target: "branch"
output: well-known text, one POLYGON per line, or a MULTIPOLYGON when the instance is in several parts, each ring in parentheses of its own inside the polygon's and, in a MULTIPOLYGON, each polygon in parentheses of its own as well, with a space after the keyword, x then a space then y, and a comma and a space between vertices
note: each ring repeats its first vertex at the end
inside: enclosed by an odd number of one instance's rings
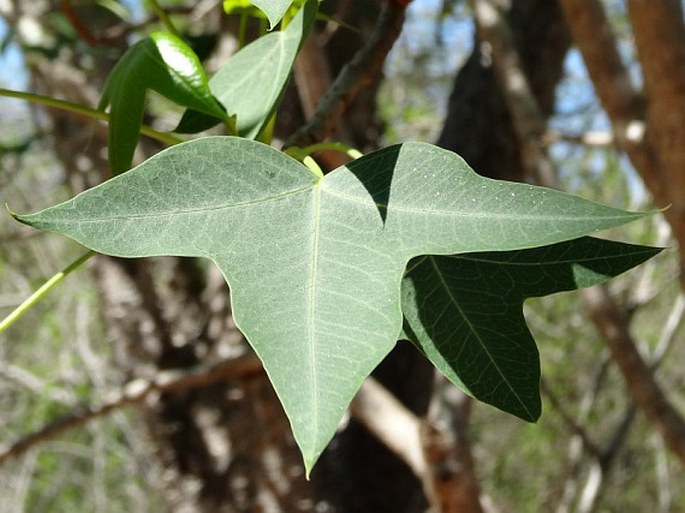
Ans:
POLYGON ((442 377, 439 380, 441 390, 432 398, 428 417, 436 420, 433 424, 425 423, 422 432, 423 444, 427 467, 427 472, 423 479, 424 488, 435 511, 442 513, 483 513, 491 503, 489 497, 483 495, 476 473, 469 430, 473 400, 442 377), (440 423, 440 429, 436 424, 440 423))
MULTIPOLYGON (((681 146, 685 121, 683 105, 685 101, 685 49, 683 41, 682 14, 677 15, 678 9, 673 7, 677 0, 655 2, 629 1, 633 25, 644 72, 645 85, 650 84, 647 101, 634 87, 627 69, 623 64, 606 14, 599 0, 560 0, 575 42, 582 55, 598 96, 612 124, 618 148, 625 151, 659 205, 680 205, 680 209, 672 208, 664 213, 681 245, 685 247, 685 192, 685 179, 681 179, 685 156, 685 152, 672 146, 681 146), (673 101, 674 94, 670 94, 670 107, 656 108, 651 104, 665 105, 657 92, 679 83, 681 88, 679 101, 673 101), (680 57, 665 59, 673 65, 666 67, 659 55, 662 45, 679 47, 680 57), (662 165, 663 159, 681 159, 681 164, 675 168, 662 165), (649 104, 649 125, 645 124, 645 104, 649 104), (666 40, 657 36, 662 31, 675 37, 666 40), (671 147, 671 151, 662 151, 661 146, 671 147), (670 10, 672 15, 663 15, 670 10), (679 200, 673 199, 680 193, 679 200), (663 129, 664 136, 658 132, 663 129)), ((681 255, 681 270, 685 270, 685 256, 681 255)), ((680 277, 685 288, 685 272, 680 277)), ((672 48, 667 53, 673 54, 672 48)))
POLYGON ((493 59, 493 65, 512 119, 514 131, 518 137, 522 150, 522 159, 526 171, 540 183, 550 183, 555 180, 553 168, 545 152, 543 137, 546 131, 545 118, 536 100, 515 46, 513 36, 502 14, 493 0, 471 0, 476 22, 481 39, 490 46, 493 59))
POLYGON ((685 420, 668 400, 663 391, 654 378, 653 371, 642 358, 630 333, 626 316, 621 312, 605 286, 597 286, 582 291, 582 296, 592 319, 601 334, 622 374, 630 394, 636 404, 659 430, 664 439, 666 446, 685 463, 685 420))
POLYGON ((603 7, 599 0, 560 0, 574 41, 581 53, 597 94, 612 124, 618 147, 626 152, 660 203, 668 204, 667 197, 662 189, 658 168, 654 162, 654 156, 645 143, 643 137, 645 131, 644 118, 645 112, 644 97, 636 91, 631 81, 629 73, 623 64, 617 48, 616 40, 603 7))
POLYGON ((396 1, 387 0, 383 4, 382 9, 370 38, 367 42, 343 68, 319 103, 314 114, 310 120, 287 140, 284 146, 307 146, 324 140, 330 136, 339 121, 340 117, 356 98, 358 94, 366 88, 380 71, 385 60, 394 43, 401 31, 404 21, 406 4, 396 1))
POLYGON ((557 412, 561 418, 569 432, 580 440, 584 449, 590 453, 594 458, 599 458, 601 452, 599 447, 593 440, 582 424, 574 419, 570 412, 569 413, 557 396, 548 386, 545 380, 541 380, 541 389, 547 398, 551 405, 557 412))
POLYGON ((431 511, 446 513, 465 511, 476 513, 482 513, 483 509, 480 503, 480 488, 474 475, 468 437, 466 435, 470 398, 464 397, 463 405, 457 409, 464 415, 459 429, 462 440, 456 440, 445 431, 426 421, 419 418, 402 404, 387 390, 373 378, 367 378, 349 407, 351 414, 379 440, 408 466, 422 483, 425 495, 432 507, 431 511))
POLYGON ((0 465, 13 458, 19 457, 38 444, 43 443, 60 435, 67 431, 81 426, 96 418, 104 416, 125 406, 141 403, 154 393, 175 393, 211 385, 229 379, 241 378, 260 371, 261 363, 254 355, 226 361, 212 366, 200 366, 193 369, 180 371, 174 370, 160 372, 152 381, 137 379, 128 383, 122 390, 112 394, 112 397, 99 406, 83 406, 76 409, 15 442, 8 447, 0 449, 0 465))
MULTIPOLYGON (((582 291, 582 297, 591 317, 609 349, 624 378, 632 399, 661 433, 667 446, 685 463, 685 420, 668 400, 655 379, 652 371, 642 358, 630 333, 628 320, 604 286, 598 286, 582 291)), ((533 175, 541 178, 544 185, 558 186, 550 161, 535 135, 544 133, 545 121, 535 103, 527 78, 520 65, 509 29, 498 10, 494 7, 491 0, 473 0, 477 22, 482 30, 482 37, 491 43, 495 68, 504 90, 505 99, 514 119, 514 127, 524 147, 524 152, 529 154, 526 164, 538 167, 532 169, 533 175), (528 115, 535 119, 524 119, 528 115)), ((582 5, 593 12, 594 1, 583 0, 582 5)), ((562 3, 575 3, 570 0, 562 0, 562 3)))
POLYGON ((421 420, 373 378, 367 378, 350 405, 350 413, 380 441, 411 468, 414 474, 420 479, 425 475, 426 465, 421 442, 421 420))
MULTIPOLYGON (((657 169, 653 172, 656 177, 645 176, 645 180, 662 205, 672 205, 665 214, 681 247, 681 285, 685 291, 685 205, 685 150, 682 143, 685 138, 685 23, 683 19, 683 7, 680 0, 662 0, 655 2, 629 0, 628 11, 632 26, 638 54, 643 72, 644 86, 647 97, 647 142, 654 151, 657 169)), ((644 175, 643 169, 638 170, 644 175)))
POLYGON ((643 99, 634 88, 627 70, 623 64, 617 47, 614 35, 601 2, 597 0, 560 0, 559 2, 564 12, 574 41, 583 56, 587 70, 605 109, 613 124, 625 127, 633 120, 642 120, 644 115, 643 99))
POLYGON ((675 336, 680 326, 685 318, 685 294, 682 293, 678 295, 672 307, 671 311, 665 323, 657 345, 651 357, 651 361, 653 370, 657 369, 676 340, 675 336))
POLYGON ((563 133, 555 131, 547 131, 542 138, 543 144, 547 147, 557 142, 561 141, 573 144, 591 147, 612 147, 615 143, 615 138, 612 132, 596 131, 591 130, 578 135, 574 134, 563 133))

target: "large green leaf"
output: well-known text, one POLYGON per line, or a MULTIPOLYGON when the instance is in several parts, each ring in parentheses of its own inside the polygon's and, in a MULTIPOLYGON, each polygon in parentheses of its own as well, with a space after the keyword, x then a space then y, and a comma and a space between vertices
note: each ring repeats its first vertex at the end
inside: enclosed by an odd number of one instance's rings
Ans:
MULTIPOLYGON (((252 139, 256 138, 265 127, 279 103, 288 82, 299 48, 306 37, 316 17, 318 6, 318 0, 308 0, 284 30, 267 34, 244 47, 228 60, 209 81, 209 88, 229 114, 236 116, 237 135, 252 139)), ((189 110, 180 121, 177 132, 195 132, 207 129, 216 124, 218 120, 204 112, 189 110)))
POLYGON ((99 252, 126 257, 177 255, 208 257, 219 266, 231 288, 235 321, 260 357, 290 420, 308 472, 334 433, 342 414, 364 379, 396 343, 402 328, 400 286, 408 260, 420 255, 521 249, 551 244, 631 221, 643 216, 603 206, 560 192, 523 184, 500 182, 478 176, 455 154, 427 144, 411 143, 382 149, 321 177, 286 155, 262 143, 231 137, 209 137, 168 148, 134 169, 57 206, 32 215, 16 216, 23 223, 66 235, 99 252))
POLYGON ((221 106, 212 95, 203 69, 196 55, 181 39, 167 32, 155 32, 128 49, 109 74, 98 108, 103 110, 110 104, 110 113, 108 147, 109 164, 114 175, 125 171, 130 167, 142 122, 145 98, 148 88, 182 106, 194 109, 205 114, 222 120, 227 118, 221 106))
POLYGON ((586 237, 545 247, 505 252, 474 253, 449 256, 422 256, 410 262, 402 287, 402 307, 406 322, 405 333, 444 375, 468 394, 529 421, 539 418, 541 408, 539 392, 540 368, 536 345, 526 325, 522 310, 524 299, 595 285, 611 278, 645 261, 658 253, 659 249, 586 237))

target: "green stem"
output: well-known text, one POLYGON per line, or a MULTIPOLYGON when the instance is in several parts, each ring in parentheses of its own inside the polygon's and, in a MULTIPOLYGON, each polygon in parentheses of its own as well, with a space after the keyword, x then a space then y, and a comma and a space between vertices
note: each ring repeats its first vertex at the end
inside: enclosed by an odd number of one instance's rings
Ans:
POLYGON ((181 35, 172 22, 170 18, 164 10, 158 3, 157 0, 146 0, 152 10, 164 25, 168 31, 177 37, 181 38, 181 35))
POLYGON ((301 160, 303 156, 310 155, 316 152, 328 150, 342 152, 352 159, 356 160, 364 155, 358 150, 342 143, 338 142, 322 142, 302 148, 298 147, 290 147, 285 150, 286 154, 297 155, 300 160, 301 160), (295 148, 295 151, 291 151, 295 148))
POLYGON ((0 334, 8 328, 20 317, 34 305, 51 289, 65 278, 69 274, 81 266, 91 257, 96 253, 90 250, 73 262, 62 271, 56 274, 47 281, 4 319, 0 323, 0 334))
MULTIPOLYGON (((29 102, 59 109, 81 115, 85 117, 102 121, 109 121, 109 115, 105 112, 70 102, 32 93, 25 92, 0 88, 0 96, 21 99, 29 102)), ((143 125, 140 130, 142 134, 168 145, 173 145, 182 142, 182 140, 170 134, 160 132, 148 126, 143 125)))
POLYGON ((246 35, 247 25, 249 17, 247 13, 242 13, 240 16, 239 28, 238 33, 238 50, 242 49, 246 43, 246 35))
POLYGON ((304 156, 302 160, 303 164, 319 178, 323 178, 324 175, 322 170, 320 167, 312 157, 307 155, 308 156, 304 156))

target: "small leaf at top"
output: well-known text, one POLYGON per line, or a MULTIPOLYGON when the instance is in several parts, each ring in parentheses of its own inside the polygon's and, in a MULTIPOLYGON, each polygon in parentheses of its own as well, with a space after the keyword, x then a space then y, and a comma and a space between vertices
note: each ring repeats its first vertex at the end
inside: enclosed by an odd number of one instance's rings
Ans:
POLYGON ((192 50, 180 39, 170 33, 156 32, 128 49, 115 66, 108 77, 98 108, 103 110, 110 104, 109 138, 108 145, 109 162, 113 174, 119 174, 130 167, 142 122, 145 96, 149 88, 182 106, 191 108, 219 119, 225 119, 226 115, 222 107, 212 95, 201 64, 192 50))
MULTIPOLYGON (((271 33, 261 37, 240 50, 224 64, 208 82, 212 92, 225 108, 226 112, 236 116, 237 135, 252 139, 256 138, 264 128, 278 105, 287 85, 299 48, 308 34, 318 12, 318 0, 308 0, 284 30, 271 33)), ((189 109, 184 115, 176 129, 179 132, 195 132, 207 129, 216 124, 216 119, 189 109)))
POLYGON ((585 237, 544 247, 504 252, 474 253, 450 256, 423 256, 410 262, 402 285, 402 306, 406 324, 405 333, 446 377, 469 395, 528 421, 536 421, 541 409, 539 390, 540 368, 537 348, 523 318, 523 300, 598 284, 642 263, 658 253, 659 249, 585 237))
POLYGON ((15 217, 28 225, 64 234, 98 252, 124 257, 175 255, 206 257, 216 262, 230 286, 234 319, 262 361, 287 414, 308 473, 337 429, 342 414, 365 378, 394 346, 402 330, 401 283, 408 260, 421 255, 521 249, 557 243, 634 220, 644 216, 603 206, 561 192, 519 183, 498 182, 478 176, 455 154, 428 144, 408 143, 374 152, 321 177, 278 150, 254 141, 231 137, 207 137, 171 147, 130 171, 89 190, 64 203, 35 214, 15 217))
POLYGON ((258 7, 262 11, 265 13, 270 23, 270 28, 273 29, 280 21, 286 13, 293 2, 293 0, 251 0, 251 3, 258 7))
POLYGON ((265 12, 260 9, 249 0, 223 0, 223 7, 225 14, 246 14, 256 18, 267 19, 265 12))

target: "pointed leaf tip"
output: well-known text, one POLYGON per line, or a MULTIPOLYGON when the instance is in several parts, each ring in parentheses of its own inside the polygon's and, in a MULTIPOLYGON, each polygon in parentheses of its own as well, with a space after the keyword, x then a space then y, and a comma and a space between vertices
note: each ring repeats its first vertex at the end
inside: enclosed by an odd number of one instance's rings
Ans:
MULTIPOLYGON (((318 7, 318 0, 307 0, 285 29, 273 32, 257 39, 241 49, 226 62, 208 82, 213 93, 229 114, 236 116, 235 126, 237 135, 251 139, 257 138, 266 128, 285 91, 300 47, 306 38, 315 20, 318 7), (251 95, 245 95, 243 91, 250 91, 251 95)), ((180 130, 204 129, 211 125, 211 119, 188 110, 179 124, 180 130)), ((288 1, 286 9, 291 5, 288 1)))
POLYGON ((585 237, 579 239, 536 248, 505 252, 474 253, 461 255, 421 257, 411 262, 403 282, 403 310, 405 318, 405 334, 451 382, 475 398, 528 421, 537 421, 541 412, 539 389, 540 373, 537 347, 523 317, 523 304, 526 299, 591 286, 608 280, 640 264, 659 253, 661 249, 585 237))

